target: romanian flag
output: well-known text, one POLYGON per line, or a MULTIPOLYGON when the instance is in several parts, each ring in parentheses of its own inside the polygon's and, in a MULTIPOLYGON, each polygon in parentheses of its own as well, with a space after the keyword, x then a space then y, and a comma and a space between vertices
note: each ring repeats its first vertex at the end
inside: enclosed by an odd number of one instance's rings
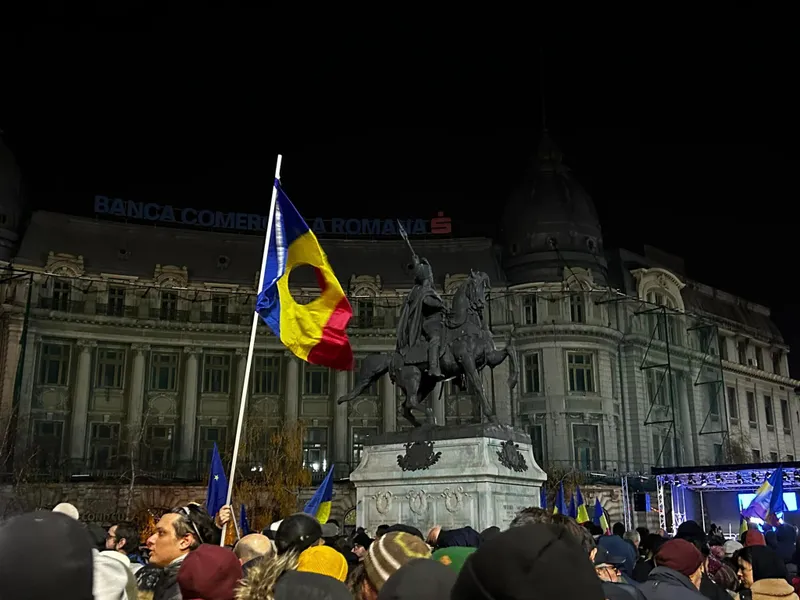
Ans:
POLYGON ((568 516, 574 519, 578 518, 577 517, 577 510, 575 500, 575 495, 571 496, 568 512, 568 516))
POLYGON ((274 184, 277 191, 265 270, 256 306, 257 312, 286 347, 297 356, 307 362, 340 370, 353 369, 353 354, 346 332, 347 325, 352 315, 352 308, 316 237, 281 188, 277 178, 274 184), (289 277, 292 269, 302 265, 312 266, 316 272, 321 295, 307 304, 297 304, 289 290, 289 277))
POLYGON ((747 508, 741 513, 744 518, 758 517, 768 524, 777 527, 780 523, 777 514, 786 512, 786 507, 783 500, 783 475, 782 468, 778 467, 772 474, 758 489, 755 497, 747 508))
POLYGON ((605 535, 610 535, 610 530, 608 520, 605 514, 605 512, 600 502, 599 498, 596 498, 595 506, 594 508, 593 523, 598 526, 602 529, 605 535))
POLYGON ((332 464, 330 469, 324 480, 304 507, 303 512, 312 516, 316 517, 321 524, 325 524, 330 516, 333 487, 333 477, 334 467, 332 464))
POLYGON ((563 480, 560 484, 555 500, 553 514, 563 514, 567 516, 568 512, 564 496, 563 480))
POLYGON ((580 524, 590 521, 584 499, 580 490, 579 486, 576 486, 576 503, 577 507, 576 516, 576 521, 580 524))

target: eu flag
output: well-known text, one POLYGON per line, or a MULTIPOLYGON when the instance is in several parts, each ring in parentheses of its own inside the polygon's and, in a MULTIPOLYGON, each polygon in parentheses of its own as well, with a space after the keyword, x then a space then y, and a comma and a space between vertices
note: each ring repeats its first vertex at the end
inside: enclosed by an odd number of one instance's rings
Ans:
POLYGON ((240 510, 240 529, 242 537, 250 533, 250 528, 245 505, 241 503, 240 510))
POLYGON ((221 458, 219 454, 217 446, 215 442, 211 461, 210 472, 207 494, 207 502, 206 507, 209 514, 213 518, 226 503, 228 483, 221 458))
POLYGON ((316 517, 321 524, 325 524, 330 516, 333 487, 333 479, 334 465, 331 465, 330 469, 324 480, 304 507, 303 512, 309 515, 316 517))

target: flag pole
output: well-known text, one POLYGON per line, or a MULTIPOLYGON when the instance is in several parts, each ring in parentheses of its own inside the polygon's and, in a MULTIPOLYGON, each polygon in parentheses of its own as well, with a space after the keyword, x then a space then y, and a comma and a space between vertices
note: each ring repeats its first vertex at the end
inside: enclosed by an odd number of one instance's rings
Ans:
MULTIPOLYGON (((257 330, 260 319, 258 312, 254 311, 242 389, 235 440, 226 500, 226 506, 230 506, 232 497, 233 489, 246 404, 257 330)), ((266 234, 259 278, 258 295, 263 286, 269 247, 272 231, 277 194, 277 188, 273 180, 273 185, 270 208, 267 223, 266 234)), ((280 153, 277 158, 274 179, 279 180, 282 160, 280 153)), ((220 546, 224 546, 227 529, 227 523, 223 526, 220 546)), ((235 515, 230 516, 235 520, 235 515)))

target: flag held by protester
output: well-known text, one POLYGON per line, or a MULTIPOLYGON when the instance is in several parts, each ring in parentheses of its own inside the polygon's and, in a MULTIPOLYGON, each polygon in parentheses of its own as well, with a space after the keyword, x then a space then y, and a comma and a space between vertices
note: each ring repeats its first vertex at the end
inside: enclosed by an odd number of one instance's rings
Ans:
POLYGON ((778 467, 772 474, 758 489, 755 497, 751 502, 746 509, 742 511, 742 517, 749 519, 755 517, 762 519, 765 523, 777 527, 780 523, 778 517, 778 513, 786 513, 786 508, 783 498, 783 472, 781 467, 778 467))
POLYGON ((576 521, 580 524, 590 521, 587 508, 584 499, 580 490, 579 486, 576 486, 576 495, 575 493, 576 501, 576 521))
POLYGON ((250 534, 250 528, 245 505, 241 503, 240 510, 240 528, 241 536, 244 536, 250 534))
POLYGON ((594 508, 593 523, 598 526, 602 529, 605 535, 610 535, 610 530, 609 523, 602 505, 599 499, 600 498, 596 498, 595 506, 594 508))
POLYGON ((273 332, 289 350, 304 361, 340 370, 351 370, 353 366, 353 353, 346 331, 347 325, 352 315, 352 308, 315 235, 281 188, 277 178, 274 183, 277 192, 265 270, 255 309, 273 332), (291 295, 289 288, 289 278, 293 269, 306 264, 315 270, 321 295, 307 304, 298 304, 291 295))
POLYGON ((563 481, 559 484, 559 488, 556 496, 554 505, 553 514, 559 514, 568 515, 568 511, 565 499, 563 481))
POLYGON ((207 492, 206 507, 209 514, 213 518, 225 504, 227 496, 228 481, 226 476, 221 458, 216 443, 213 448, 207 492))
POLYGON ((303 512, 316 518, 321 524, 325 524, 330 516, 332 499, 334 466, 331 465, 329 472, 314 494, 304 507, 303 512))
POLYGON ((573 494, 570 499, 570 502, 568 512, 568 516, 574 519, 578 518, 577 517, 577 510, 575 501, 575 497, 573 494))

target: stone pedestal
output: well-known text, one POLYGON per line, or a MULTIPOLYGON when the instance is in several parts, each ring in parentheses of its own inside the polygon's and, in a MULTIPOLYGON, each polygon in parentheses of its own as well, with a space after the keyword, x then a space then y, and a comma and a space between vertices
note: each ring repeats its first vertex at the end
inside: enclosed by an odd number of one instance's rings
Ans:
POLYGON ((408 432, 387 433, 367 439, 360 464, 350 477, 356 488, 357 502, 357 524, 373 535, 378 525, 401 523, 415 526, 425 534, 430 527, 436 524, 448 529, 469 525, 479 531, 494 525, 505 529, 520 509, 540 504, 540 488, 547 477, 535 461, 529 436, 518 429, 494 424, 478 424, 469 426, 421 428, 408 432))

